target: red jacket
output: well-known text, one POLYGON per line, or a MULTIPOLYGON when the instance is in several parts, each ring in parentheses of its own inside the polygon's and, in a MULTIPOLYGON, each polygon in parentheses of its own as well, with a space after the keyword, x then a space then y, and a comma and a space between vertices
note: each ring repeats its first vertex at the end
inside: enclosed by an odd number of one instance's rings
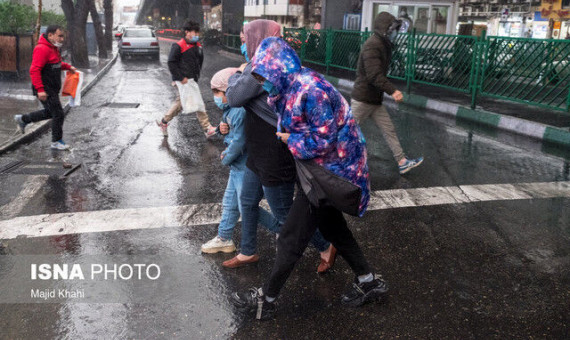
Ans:
POLYGON ((49 42, 45 34, 42 34, 33 52, 32 63, 30 69, 30 74, 33 87, 38 92, 52 92, 58 93, 61 87, 61 70, 69 70, 72 66, 62 61, 59 49, 49 42))

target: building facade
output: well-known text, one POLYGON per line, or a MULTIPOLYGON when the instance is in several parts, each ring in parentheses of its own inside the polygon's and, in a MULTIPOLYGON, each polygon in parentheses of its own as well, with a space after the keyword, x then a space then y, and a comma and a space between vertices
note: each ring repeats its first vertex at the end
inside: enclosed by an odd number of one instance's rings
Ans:
POLYGON ((250 21, 258 19, 267 19, 276 21, 284 27, 300 27, 304 25, 305 21, 305 4, 304 0, 245 0, 244 9, 244 17, 245 21, 250 21))
POLYGON ((535 13, 539 10, 541 0, 461 0, 459 19, 459 23, 471 23, 487 30, 487 35, 496 36, 523 37, 536 37, 537 33, 533 34, 533 29, 538 28, 534 24, 539 25, 540 17, 535 17, 535 13))
POLYGON ((542 0, 540 11, 540 15, 543 20, 548 22, 546 30, 547 30, 547 37, 554 39, 570 39, 570 0, 542 0))
POLYGON ((392 14, 396 17, 406 17, 410 19, 417 33, 456 34, 457 28, 457 20, 459 12, 460 0, 419 0, 415 1, 407 0, 392 1, 382 0, 364 0, 362 6, 362 17, 361 30, 373 30, 373 21, 377 14, 384 11, 392 14))

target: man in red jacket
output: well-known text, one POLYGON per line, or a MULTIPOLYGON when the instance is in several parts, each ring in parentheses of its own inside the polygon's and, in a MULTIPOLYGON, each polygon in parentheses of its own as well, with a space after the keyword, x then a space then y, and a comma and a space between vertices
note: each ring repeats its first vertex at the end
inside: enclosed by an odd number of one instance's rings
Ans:
POLYGON ((34 49, 30 73, 33 91, 45 109, 22 115, 17 115, 14 117, 21 132, 25 134, 25 128, 27 124, 48 119, 52 119, 52 139, 51 148, 58 150, 66 150, 70 148, 62 139, 63 133, 62 129, 64 120, 64 112, 59 98, 59 94, 62 85, 61 74, 61 70, 69 70, 75 74, 76 68, 62 61, 59 49, 62 45, 64 40, 64 33, 61 27, 57 25, 48 26, 45 34, 41 35, 37 45, 34 49))

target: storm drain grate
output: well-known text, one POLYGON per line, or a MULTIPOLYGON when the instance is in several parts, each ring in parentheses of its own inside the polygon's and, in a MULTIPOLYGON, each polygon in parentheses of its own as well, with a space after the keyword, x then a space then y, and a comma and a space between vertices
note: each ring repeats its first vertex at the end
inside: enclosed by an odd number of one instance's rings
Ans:
POLYGON ((114 102, 110 102, 112 103, 107 103, 102 106, 105 106, 111 108, 138 108, 140 105, 140 103, 128 103, 114 102))
POLYGON ((77 165, 59 162, 37 162, 15 161, 5 166, 0 169, 0 174, 12 174, 35 175, 43 175, 65 177, 67 176, 79 168, 82 164, 75 164, 77 165))

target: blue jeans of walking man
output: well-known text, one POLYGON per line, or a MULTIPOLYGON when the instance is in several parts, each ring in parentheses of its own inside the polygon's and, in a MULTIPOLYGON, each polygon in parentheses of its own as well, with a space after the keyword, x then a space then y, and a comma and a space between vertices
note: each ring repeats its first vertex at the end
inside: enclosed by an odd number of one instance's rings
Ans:
MULTIPOLYGON (((243 180, 246 170, 232 167, 230 171, 229 177, 222 204, 223 206, 223 211, 221 221, 218 228, 218 236, 225 240, 231 240, 233 235, 233 231, 241 213, 240 197, 242 193, 243 184, 243 180)), ((280 222, 273 215, 262 208, 259 208, 257 222, 273 232, 278 233, 280 229, 280 222)))
MULTIPOLYGON (((240 200, 242 205, 242 237, 240 254, 250 256, 256 254, 257 236, 257 222, 263 209, 259 208, 259 203, 264 196, 268 203, 275 218, 279 221, 281 226, 285 222, 293 201, 295 183, 285 183, 275 186, 262 186, 258 176, 247 167, 243 179, 243 186, 240 200)), ((327 240, 326 241, 318 229, 313 236, 311 242, 319 252, 323 252, 329 248, 330 244, 327 240)))

